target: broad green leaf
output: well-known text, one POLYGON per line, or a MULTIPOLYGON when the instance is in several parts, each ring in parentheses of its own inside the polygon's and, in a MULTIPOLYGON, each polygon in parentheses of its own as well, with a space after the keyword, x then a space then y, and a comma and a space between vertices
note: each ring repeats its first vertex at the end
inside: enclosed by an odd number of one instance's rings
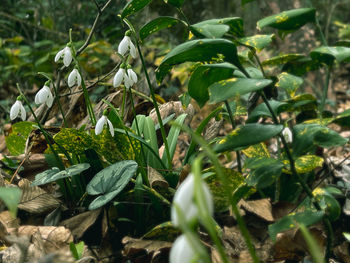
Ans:
POLYGON ((319 119, 321 118, 315 118, 317 119, 312 119, 304 121, 303 123, 308 124, 316 124, 324 126, 326 126, 333 122, 336 119, 334 118, 325 118, 319 119))
POLYGON ((123 9, 122 11, 121 18, 125 18, 133 14, 134 14, 142 9, 149 4, 152 0, 130 0, 123 9))
POLYGON ((344 61, 349 62, 350 60, 350 48, 348 47, 343 47, 337 46, 333 47, 327 46, 321 46, 311 51, 310 55, 312 59, 314 59, 322 62, 328 65, 334 64, 333 63, 335 59, 338 62, 342 62, 344 61))
POLYGON ((279 134, 283 129, 283 125, 259 124, 255 123, 253 124, 247 124, 243 126, 237 128, 228 135, 219 141, 219 142, 214 148, 215 151, 220 153, 221 152, 232 150, 239 150, 247 147, 267 140, 279 134))
POLYGON ((188 91, 191 97, 195 99, 201 108, 204 104, 209 100, 209 96, 208 87, 212 84, 218 81, 226 79, 232 77, 232 73, 238 68, 233 65, 228 63, 221 63, 217 64, 210 64, 202 65, 198 66, 192 74, 190 79, 188 83, 188 91))
POLYGON ((242 150, 242 151, 248 158, 259 157, 265 157, 269 158, 270 156, 270 154, 267 148, 265 143, 263 142, 258 144, 250 146, 247 148, 242 150))
POLYGON ((315 18, 316 10, 313 8, 302 8, 298 9, 294 9, 282 12, 262 19, 257 22, 258 29, 262 29, 264 27, 268 26, 277 29, 281 31, 295 31, 303 26, 307 23, 311 22, 311 23, 315 22, 315 18))
POLYGON ((246 182, 248 186, 257 187, 255 188, 262 189, 268 187, 276 181, 282 173, 282 169, 284 165, 282 161, 271 158, 261 157, 256 158, 248 158, 245 164, 246 168, 251 170, 246 178, 246 182))
MULTIPOLYGON (((248 73, 251 78, 256 79, 264 79, 264 76, 262 72, 258 69, 254 67, 246 67, 245 69, 247 73, 248 73)), ((241 71, 237 70, 233 73, 234 78, 235 77, 242 78, 246 78, 246 77, 241 71)))
POLYGON ((296 92, 303 83, 303 79, 297 76, 290 74, 286 72, 283 72, 277 76, 278 80, 277 84, 276 82, 276 87, 284 89, 289 95, 290 97, 294 97, 296 92))
POLYGON ((37 186, 42 185, 59 180, 64 178, 71 177, 80 173, 90 168, 90 165, 87 163, 80 163, 82 164, 73 165, 61 171, 56 167, 54 167, 50 169, 38 174, 35 176, 35 180, 31 183, 31 186, 37 186))
POLYGON ((244 5, 251 2, 252 2, 257 0, 241 0, 241 4, 244 5))
POLYGON ((335 131, 328 128, 324 128, 322 129, 321 129, 315 133, 314 142, 317 145, 321 147, 327 148, 331 147, 342 146, 348 142, 348 139, 347 139, 343 137, 335 131))
POLYGON ((292 99, 287 100, 287 101, 292 107, 295 111, 300 111, 313 110, 317 109, 317 99, 311 94, 305 93, 307 94, 300 94, 291 98, 292 99))
POLYGON ((146 233, 142 238, 143 239, 159 240, 166 241, 174 240, 180 233, 180 231, 178 228, 174 227, 171 221, 167 222, 165 222, 161 224, 156 226, 146 233))
POLYGON ((283 65, 282 70, 294 75, 299 76, 301 76, 307 73, 308 72, 316 70, 320 68, 322 64, 317 61, 307 57, 305 57, 303 58, 298 59, 291 61, 290 61, 283 65))
POLYGON ((330 220, 334 221, 338 219, 341 213, 341 208, 339 203, 335 198, 332 193, 332 189, 329 191, 327 187, 325 188, 321 188, 317 187, 313 192, 313 194, 315 198, 319 203, 321 207, 321 208, 325 210, 330 220))
POLYGON ((348 109, 338 115, 335 119, 334 122, 335 123, 341 126, 346 127, 350 127, 350 109, 348 109))
POLYGON ((322 219, 324 215, 324 211, 316 211, 306 210, 306 211, 298 213, 293 213, 286 216, 281 219, 275 223, 270 225, 269 225, 268 229, 270 236, 273 241, 276 241, 276 237, 278 233, 297 227, 297 224, 302 224, 306 226, 309 226, 318 222, 322 219))
POLYGON ((209 97, 210 95, 209 103, 215 103, 222 102, 229 99, 233 98, 239 95, 243 95, 251 92, 259 90, 264 88, 272 83, 272 81, 267 79, 258 79, 236 78, 230 78, 232 79, 223 80, 215 83, 209 86, 209 97))
POLYGON ((194 35, 200 38, 219 38, 223 37, 225 33, 229 33, 237 37, 241 37, 244 35, 243 28, 243 22, 242 18, 238 17, 227 17, 229 18, 213 19, 207 20, 191 25, 190 28, 194 35))
POLYGON ((93 210, 101 207, 113 199, 116 195, 122 191, 134 175, 136 172, 138 166, 136 162, 131 160, 124 161, 118 162, 102 170, 94 176, 87 186, 86 190, 89 195, 100 195, 89 205, 89 209, 93 210))
MULTIPOLYGON (((249 115, 249 117, 246 123, 255 122, 261 117, 272 117, 271 113, 270 112, 265 103, 262 103, 253 109, 253 110, 249 115)), ((284 111, 288 108, 288 103, 274 100, 270 100, 269 103, 274 113, 277 115, 284 111)))
POLYGON ((21 197, 22 193, 22 191, 17 187, 0 187, 0 200, 3 201, 14 218, 17 214, 17 207, 21 197))
POLYGON ((178 8, 181 8, 185 0, 164 0, 165 2, 174 6, 178 8))
MULTIPOLYGON (((215 172, 204 179, 208 186, 213 197, 215 210, 217 212, 221 212, 226 211, 230 208, 230 203, 227 197, 226 192, 222 190, 223 188, 222 182, 215 172)), ((243 184, 244 180, 244 179, 243 175, 236 171, 232 169, 225 168, 223 171, 227 179, 228 183, 228 187, 229 187, 231 192, 234 192, 239 186, 243 184)), ((213 172, 214 172, 214 169, 210 168, 209 170, 213 172)))
MULTIPOLYGON (((178 137, 181 130, 181 128, 180 128, 183 124, 187 115, 188 114, 182 114, 173 122, 181 126, 180 127, 176 126, 173 125, 170 129, 169 133, 168 134, 167 140, 169 148, 170 156, 171 160, 169 161, 172 161, 178 141, 178 137)), ((168 164, 168 161, 166 152, 165 151, 163 152, 162 161, 167 164, 168 164)))
POLYGON ((24 153, 25 149, 26 141, 30 133, 34 128, 33 127, 34 122, 19 122, 12 125, 10 134, 7 136, 5 138, 6 145, 8 150, 10 151, 11 155, 16 156, 24 153))
POLYGON ((284 54, 282 55, 276 56, 269 59, 264 60, 262 63, 263 66, 275 66, 287 63, 293 61, 298 60, 305 57, 304 55, 300 54, 284 54))
MULTIPOLYGON (((84 153, 85 150, 90 148, 95 149, 99 148, 99 147, 95 141, 84 131, 79 130, 72 128, 63 128, 53 137, 56 143, 63 147, 67 152, 72 153, 79 155, 84 153)), ((56 145, 55 144, 55 148, 58 152, 60 150, 58 146, 56 145)))
MULTIPOLYGON (((300 157, 295 160, 295 165, 296 171, 300 174, 307 173, 313 171, 314 169, 318 167, 322 167, 324 160, 323 158, 315 155, 305 155, 300 157)), ((289 161, 285 160, 285 163, 289 169, 289 161)), ((290 174, 292 173, 288 170, 284 170, 285 173, 290 174)))
POLYGON ((237 53, 237 49, 234 43, 225 39, 201 39, 189 41, 179 45, 176 47, 166 55, 158 68, 156 72, 157 79, 160 83, 164 77, 174 65, 180 64, 186 62, 208 62, 212 61, 216 58, 218 58, 220 54, 224 56, 224 61, 229 62, 242 69, 242 67, 238 59, 237 53))
POLYGON ((266 35, 261 35, 257 34, 252 36, 241 38, 240 37, 239 42, 244 44, 245 45, 253 47, 259 52, 269 45, 275 37, 275 35, 274 34, 266 35))
POLYGON ((299 156, 310 151, 314 146, 314 139, 315 133, 323 128, 322 126, 315 124, 298 124, 293 127, 293 141, 292 143, 293 153, 295 156, 299 156))
POLYGON ((155 19, 149 22, 142 27, 139 32, 140 38, 142 40, 143 40, 150 35, 163 29, 169 28, 181 22, 183 23, 182 21, 174 17, 162 16, 163 17, 158 17, 155 19))

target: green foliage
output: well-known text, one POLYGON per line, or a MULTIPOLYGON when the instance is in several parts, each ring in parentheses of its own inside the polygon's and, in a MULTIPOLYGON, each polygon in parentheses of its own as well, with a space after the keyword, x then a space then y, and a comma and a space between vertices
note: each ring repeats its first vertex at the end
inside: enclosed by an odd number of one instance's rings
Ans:
POLYGON ((84 252, 84 248, 85 244, 84 241, 82 241, 80 242, 76 244, 75 245, 72 241, 70 244, 70 250, 73 256, 76 260, 78 260, 82 258, 84 252))
POLYGON ((121 14, 121 18, 125 18, 136 13, 148 5, 153 0, 131 0, 133 1, 129 1, 123 9, 121 14))
POLYGON ((332 65, 333 64, 335 60, 340 63, 341 62, 350 62, 350 48, 346 47, 339 47, 341 46, 334 47, 326 46, 322 46, 312 50, 310 54, 311 58, 324 63, 328 65, 332 65))
POLYGON ((207 20, 191 25, 190 27, 191 31, 196 37, 201 38, 221 38, 227 33, 236 37, 240 37, 244 36, 243 27, 243 20, 238 17, 228 17, 230 18, 214 19, 207 20))
POLYGON ((89 195, 100 195, 89 204, 89 209, 92 210, 102 207, 110 201, 123 190, 131 179, 135 174, 138 166, 136 162, 131 160, 121 161, 109 166, 97 173, 87 186, 86 190, 89 195))
POLYGON ((172 27, 180 22, 184 23, 183 22, 183 21, 173 17, 169 17, 163 16, 165 17, 158 17, 144 25, 140 30, 139 35, 140 35, 140 39, 143 40, 152 34, 161 30, 164 29, 172 27))
POLYGON ((24 153, 27 139, 30 133, 34 128, 33 127, 34 122, 20 122, 13 125, 12 126, 12 130, 9 135, 5 137, 5 140, 7 148, 13 156, 14 155, 19 155, 24 153))
POLYGON ((17 207, 19 203, 22 193, 22 192, 19 188, 13 187, 0 187, 0 200, 3 201, 8 208, 13 217, 16 217, 17 213, 17 207))

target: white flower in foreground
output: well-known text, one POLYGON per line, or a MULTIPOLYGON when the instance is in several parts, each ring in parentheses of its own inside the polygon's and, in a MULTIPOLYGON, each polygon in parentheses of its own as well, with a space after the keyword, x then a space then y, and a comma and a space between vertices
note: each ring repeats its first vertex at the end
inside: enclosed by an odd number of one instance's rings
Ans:
POLYGON ((137 54, 136 49, 129 36, 125 35, 121 42, 120 43, 118 47, 118 53, 122 55, 123 57, 129 50, 131 55, 135 59, 137 54))
POLYGON ((292 140, 293 136, 291 131, 287 126, 282 132, 282 134, 285 139, 287 143, 292 143, 292 140))
POLYGON ((51 107, 53 103, 53 96, 51 92, 49 87, 45 84, 43 88, 40 89, 37 93, 35 97, 35 103, 38 104, 46 103, 48 107, 51 107))
POLYGON ((24 107, 21 101, 17 99, 17 100, 11 108, 10 111, 10 119, 13 120, 18 117, 19 113, 21 118, 24 122, 26 119, 26 112, 24 107))
POLYGON ((95 129, 95 134, 97 135, 101 134, 105 125, 108 124, 109 130, 113 138, 114 136, 114 129, 112 124, 108 118, 106 117, 108 116, 103 115, 97 122, 95 129))
POLYGON ((58 61, 62 56, 63 58, 63 62, 66 68, 67 67, 68 67, 72 61, 72 53, 70 47, 66 46, 66 47, 58 52, 55 57, 55 62, 59 62, 58 61))
POLYGON ((124 79, 124 77, 126 74, 126 72, 124 68, 120 68, 115 75, 113 81, 113 86, 116 87, 120 86, 124 79))
MULTIPOLYGON (((179 187, 176 192, 173 199, 173 204, 171 210, 171 220, 174 226, 179 226, 179 217, 177 209, 181 210, 186 222, 190 221, 197 218, 198 220, 198 209, 196 204, 194 201, 194 178, 193 174, 189 174, 187 178, 184 181, 179 187), (176 209, 174 205, 174 204, 176 204, 176 209)), ((210 192, 208 187, 205 183, 201 181, 201 185, 204 193, 205 198, 205 202, 210 213, 213 214, 214 209, 213 200, 210 192)))
POLYGON ((138 79, 137 75, 130 67, 127 71, 129 78, 133 83, 133 84, 137 83, 138 79))
POLYGON ((174 242, 170 251, 169 258, 169 262, 172 263, 189 263, 196 259, 196 253, 192 248, 186 236, 185 235, 181 235, 174 242))
POLYGON ((80 73, 79 75, 79 71, 77 69, 73 69, 71 73, 69 74, 68 79, 68 86, 71 87, 75 85, 76 83, 79 86, 81 86, 82 79, 80 73))
POLYGON ((131 68, 127 70, 122 66, 121 67, 117 72, 114 77, 113 82, 113 86, 116 87, 120 86, 123 82, 125 86, 127 88, 128 88, 132 87, 137 81, 138 79, 136 74, 131 68))

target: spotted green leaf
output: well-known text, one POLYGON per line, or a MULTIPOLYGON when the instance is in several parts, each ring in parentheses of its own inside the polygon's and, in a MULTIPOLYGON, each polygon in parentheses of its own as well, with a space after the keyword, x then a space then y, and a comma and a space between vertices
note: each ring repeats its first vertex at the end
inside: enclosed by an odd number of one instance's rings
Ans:
MULTIPOLYGON (((223 188, 222 182, 216 173, 212 173, 212 174, 205 178, 205 182, 206 182, 213 196, 214 202, 215 211, 218 212, 222 212, 228 210, 230 203, 227 197, 226 192, 222 190, 223 188)), ((238 172, 232 169, 228 169, 226 167, 223 171, 226 177, 228 182, 228 186, 233 193, 239 186, 243 184, 244 180, 244 177, 238 172)), ((214 171, 211 167, 210 171, 214 172, 214 171)))
POLYGON ((257 34, 257 35, 241 38, 240 37, 239 42, 243 43, 245 45, 253 47, 258 51, 261 51, 271 43, 275 37, 275 35, 274 34, 266 35, 261 35, 257 34))
POLYGON ((100 195, 95 200, 90 203, 89 207, 90 211, 101 207, 113 199, 116 195, 122 191, 131 179, 135 174, 138 166, 136 162, 131 160, 127 160, 125 161, 121 161, 107 167, 96 174, 87 186, 86 190, 89 195, 100 195))
POLYGON ((350 127, 350 109, 348 109, 338 115, 335 119, 334 122, 335 123, 341 126, 346 127, 350 127))
POLYGON ((151 21, 146 24, 140 29, 139 33, 141 40, 143 40, 150 35, 163 29, 169 28, 172 27, 180 22, 184 23, 183 22, 183 21, 173 17, 163 16, 162 17, 158 17, 155 19, 151 21))
POLYGON ((13 124, 11 128, 11 131, 8 136, 5 137, 5 140, 7 148, 13 156, 19 155, 24 153, 25 149, 26 141, 30 133, 33 129, 33 122, 19 122, 14 124, 13 124))
POLYGON ((181 7, 183 4, 185 0, 164 0, 165 2, 174 6, 178 8, 182 8, 181 7))
POLYGON ((332 187, 326 187, 324 188, 316 188, 313 192, 313 194, 315 198, 319 203, 321 207, 325 210, 330 220, 334 221, 338 219, 341 213, 341 207, 339 203, 333 195, 332 191, 332 187))
POLYGON ((302 8, 298 9, 294 9, 282 12, 262 19, 257 22, 257 28, 261 29, 268 26, 277 29, 281 31, 295 31, 303 26, 307 23, 311 23, 315 22, 315 18, 316 10, 313 8, 302 8))
POLYGON ((303 79, 297 76, 290 74, 286 72, 283 72, 277 76, 278 80, 277 84, 276 82, 276 87, 284 89, 289 95, 290 97, 294 97, 296 92, 303 83, 303 79))
POLYGON ((282 70, 294 75, 299 76, 301 76, 307 73, 308 72, 316 70, 320 68, 322 64, 317 61, 307 57, 305 57, 303 58, 298 59, 291 61, 290 61, 283 65, 282 70))
POLYGON ((276 56, 269 59, 263 61, 262 64, 264 66, 275 66, 287 63, 288 62, 294 61, 305 57, 304 55, 300 54, 284 54, 282 55, 276 56))
POLYGON ((292 99, 287 100, 287 104, 288 102, 292 107, 293 109, 297 111, 301 111, 312 110, 317 109, 317 99, 311 94, 306 94, 300 94, 291 98, 292 99))
POLYGON ((236 17, 227 17, 229 18, 213 19, 207 20, 191 25, 190 28, 194 35, 200 38, 219 38, 223 37, 225 33, 229 33, 237 37, 241 37, 244 35, 243 28, 243 22, 242 18, 236 17))
POLYGON ((242 151, 248 158, 259 157, 265 157, 269 158, 270 156, 270 154, 267 148, 265 143, 261 142, 261 143, 254 145, 250 146, 247 148, 242 150, 242 151))
POLYGON ((191 97, 195 99, 198 103, 200 107, 204 106, 207 101, 209 100, 209 96, 208 87, 212 84, 218 81, 230 78, 232 75, 232 73, 238 68, 233 65, 229 63, 220 63, 216 64, 210 64, 202 65, 198 66, 192 74, 188 84, 188 91, 191 97))
POLYGON ((310 55, 312 59, 314 59, 330 65, 336 60, 338 62, 350 62, 350 47, 345 47, 337 46, 333 47, 329 46, 321 46, 311 51, 310 55))
MULTIPOLYGON (((265 103, 262 103, 253 109, 253 110, 249 115, 247 122, 255 122, 261 117, 272 117, 271 113, 270 112, 265 103)), ((284 111, 288 108, 288 103, 274 100, 270 100, 269 103, 274 113, 277 115, 284 111)))
POLYGON ((327 148, 331 147, 342 146, 348 142, 348 139, 345 138, 335 131, 325 127, 315 133, 314 139, 314 143, 319 146, 322 147, 327 148))
POLYGON ((149 4, 152 0, 130 0, 123 9, 122 12, 121 17, 124 18, 125 18, 133 14, 134 14, 142 9, 149 4))
POLYGON ((143 239, 161 240, 166 241, 173 240, 180 234, 180 230, 177 228, 173 226, 172 222, 168 221, 170 222, 165 222, 161 224, 156 226, 146 233, 142 238, 143 239))
POLYGON ((269 224, 268 231, 272 240, 275 241, 278 233, 297 227, 297 223, 301 223, 306 226, 309 226, 318 222, 322 220, 324 213, 323 211, 316 211, 306 210, 306 211, 298 213, 292 213, 284 217, 275 223, 270 225, 269 224))
POLYGON ((303 173, 307 173, 312 171, 316 168, 318 167, 322 167, 324 160, 323 158, 315 155, 305 155, 300 157, 295 160, 295 167, 298 173, 303 174, 303 173))
POLYGON ((17 213, 17 207, 21 197, 22 193, 22 192, 19 188, 15 187, 0 187, 0 200, 3 201, 9 210, 12 216, 15 217, 17 213))
POLYGON ((255 124, 248 124, 241 126, 237 128, 228 135, 221 139, 217 145, 215 145, 214 150, 219 153, 231 150, 238 150, 246 148, 249 146, 265 141, 279 134, 283 129, 283 125, 279 125, 263 124, 253 123, 255 124))
POLYGON ((233 98, 239 95, 242 95, 265 88, 273 82, 267 79, 258 79, 236 78, 230 78, 232 79, 223 80, 215 83, 209 86, 209 97, 210 95, 209 103, 215 103, 222 102, 229 99, 233 98))
POLYGON ((173 66, 186 62, 209 62, 219 57, 219 54, 224 57, 223 60, 231 63, 239 68, 243 68, 242 67, 238 59, 236 46, 232 42, 225 39, 201 39, 197 40, 192 40, 179 45, 176 47, 166 55, 156 71, 157 80, 161 82, 165 76, 173 66))

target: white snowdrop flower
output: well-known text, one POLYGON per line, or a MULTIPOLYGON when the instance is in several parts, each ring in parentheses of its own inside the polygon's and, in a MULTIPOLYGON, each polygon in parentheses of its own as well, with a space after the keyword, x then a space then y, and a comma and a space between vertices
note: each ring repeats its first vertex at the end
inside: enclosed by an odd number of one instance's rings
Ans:
POLYGON ((81 83, 82 79, 80 75, 78 70, 77 69, 73 69, 71 73, 69 74, 68 79, 68 86, 71 87, 75 85, 76 83, 79 86, 81 86, 81 83))
POLYGON ((174 242, 170 251, 169 258, 169 262, 172 263, 189 263, 196 259, 196 253, 191 246, 186 236, 185 235, 181 235, 174 242))
POLYGON ((10 111, 10 119, 13 120, 19 116, 19 113, 21 118, 24 122, 26 119, 26 112, 24 107, 22 103, 18 98, 17 100, 11 108, 10 111))
POLYGON ((136 58, 137 54, 135 46, 132 42, 130 36, 127 35, 130 33, 126 33, 126 34, 120 43, 118 47, 118 53, 122 55, 123 57, 129 50, 131 55, 134 58, 136 58))
POLYGON ((113 86, 116 87, 120 86, 124 79, 124 76, 126 73, 124 68, 120 68, 115 75, 113 81, 113 86))
POLYGON ((125 87, 128 88, 132 87, 134 83, 133 82, 127 74, 124 74, 124 79, 123 79, 125 87))
POLYGON ((127 71, 129 78, 132 80, 133 84, 137 83, 138 79, 137 75, 130 67, 127 71))
POLYGON ((95 134, 97 135, 101 134, 105 125, 108 124, 109 130, 113 138, 114 136, 114 130, 113 126, 111 122, 107 117, 106 115, 103 115, 97 122, 95 129, 95 134))
MULTIPOLYGON (((179 226, 179 218, 178 214, 177 209, 181 210, 186 221, 190 221, 197 218, 198 220, 198 209, 196 204, 194 201, 194 174, 189 174, 188 176, 182 183, 177 190, 175 194, 173 200, 173 204, 177 204, 176 205, 176 209, 174 205, 173 205, 171 209, 171 220, 174 226, 179 226)), ((212 196, 206 183, 202 182, 201 184, 204 194, 205 198, 205 202, 210 213, 213 214, 214 206, 212 196)))
POLYGON ((68 67, 72 61, 72 53, 70 47, 66 46, 66 47, 58 52, 55 57, 55 62, 59 62, 58 61, 62 56, 63 58, 63 62, 66 68, 67 67, 68 67))
POLYGON ((285 139, 287 143, 292 143, 292 138, 293 136, 291 131, 290 128, 286 127, 282 132, 282 134, 285 139))
POLYGON ((38 104, 46 103, 48 107, 51 107, 53 103, 53 96, 51 92, 49 87, 45 84, 37 93, 35 97, 35 103, 38 104))

